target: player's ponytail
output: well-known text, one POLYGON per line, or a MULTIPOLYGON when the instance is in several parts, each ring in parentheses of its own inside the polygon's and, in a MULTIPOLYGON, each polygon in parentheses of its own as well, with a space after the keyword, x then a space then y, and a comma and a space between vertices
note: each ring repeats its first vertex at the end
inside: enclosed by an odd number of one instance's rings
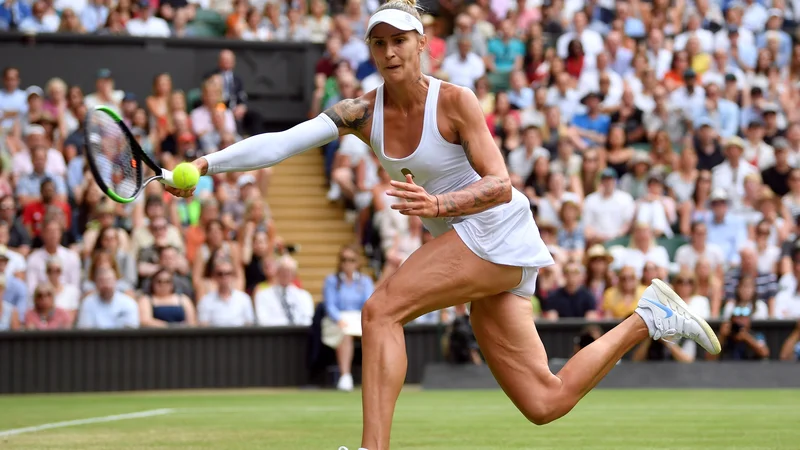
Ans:
POLYGON ((377 12, 388 9, 396 9, 407 13, 412 15, 421 21, 421 17, 419 12, 420 8, 416 0, 391 0, 378 8, 377 12))

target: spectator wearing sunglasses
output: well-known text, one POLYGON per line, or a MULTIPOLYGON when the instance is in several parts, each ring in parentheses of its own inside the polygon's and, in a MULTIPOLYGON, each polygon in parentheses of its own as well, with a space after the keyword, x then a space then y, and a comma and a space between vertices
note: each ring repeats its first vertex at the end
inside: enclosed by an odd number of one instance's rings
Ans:
POLYGON ((174 282, 175 278, 173 273, 169 269, 160 268, 153 276, 150 286, 149 295, 142 296, 138 302, 141 326, 151 328, 164 328, 180 326, 196 326, 196 312, 191 300, 188 296, 177 292, 174 282))
POLYGON ((197 318, 200 326, 223 327, 239 327, 250 326, 255 323, 255 316, 252 302, 249 296, 244 292, 234 288, 235 280, 235 272, 231 260, 223 257, 214 261, 212 273, 216 288, 204 296, 197 305, 197 318))
POLYGON ((758 255, 755 247, 751 242, 742 247, 740 251, 741 263, 739 267, 730 269, 726 274, 724 285, 727 299, 735 299, 738 285, 740 288, 745 278, 752 279, 754 283, 755 293, 755 299, 762 302, 769 307, 770 312, 773 308, 774 298, 778 290, 777 276, 772 272, 763 272, 759 270, 758 263, 758 255))
POLYGON ((73 318, 67 311, 56 306, 55 301, 56 292, 55 287, 48 283, 44 283, 37 286, 33 296, 33 308, 27 311, 24 322, 24 328, 28 330, 43 330, 66 329, 72 328, 73 318))
POLYGON ((707 355, 708 359, 739 360, 760 360, 769 357, 769 349, 762 334, 751 331, 751 320, 759 316, 765 316, 766 308, 759 305, 758 301, 747 301, 748 294, 752 298, 754 292, 752 281, 747 282, 743 280, 737 301, 728 308, 726 307, 728 320, 721 325, 719 333, 719 339, 722 345, 722 352, 718 355, 707 355))

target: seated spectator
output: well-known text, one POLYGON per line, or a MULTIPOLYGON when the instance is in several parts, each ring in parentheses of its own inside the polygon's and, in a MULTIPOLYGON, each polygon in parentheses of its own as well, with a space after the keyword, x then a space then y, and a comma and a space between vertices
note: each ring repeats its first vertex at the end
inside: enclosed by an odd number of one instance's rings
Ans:
POLYGON ((68 33, 85 34, 87 31, 82 24, 75 11, 70 8, 65 8, 61 13, 60 23, 57 32, 62 33, 68 33))
POLYGON ((95 86, 96 91, 86 96, 84 100, 85 105, 89 110, 101 105, 106 106, 116 111, 120 111, 121 103, 124 96, 124 91, 115 89, 115 84, 112 73, 109 69, 104 68, 97 71, 95 86))
POLYGON ((202 269, 206 268, 213 257, 223 257, 230 260, 234 268, 234 286, 238 289, 244 288, 244 277, 243 266, 241 262, 241 251, 237 243, 226 239, 224 227, 221 221, 213 219, 208 222, 205 230, 206 240, 192 263, 192 268, 193 284, 198 296, 203 296, 205 286, 202 280, 205 271, 202 269))
POLYGON ((607 168, 602 171, 599 191, 587 195, 584 204, 584 215, 583 220, 586 225, 585 234, 588 242, 603 242, 617 238, 627 233, 631 226, 635 211, 635 204, 631 195, 616 188, 617 178, 617 172, 611 168, 607 168))
POLYGON ((641 276, 646 263, 653 263, 658 267, 657 278, 661 279, 665 279, 669 268, 669 256, 665 248, 657 244, 652 230, 648 224, 637 222, 634 227, 630 244, 628 248, 616 250, 612 249, 611 252, 616 260, 626 265, 634 268, 637 276, 641 276))
POLYGON ((696 265, 700 258, 705 258, 711 266, 711 269, 721 278, 724 272, 726 261, 721 249, 715 244, 707 242, 708 232, 708 227, 703 221, 696 221, 691 224, 690 242, 678 248, 675 254, 675 261, 681 268, 685 268, 689 270, 694 270, 696 265))
POLYGON ((789 144, 787 140, 781 137, 773 139, 772 144, 774 148, 775 163, 761 172, 762 179, 767 186, 771 189, 773 193, 779 197, 786 195, 789 191, 789 185, 792 168, 792 163, 796 163, 797 155, 790 151, 789 144))
POLYGON ((239 327, 250 326, 255 323, 253 304, 249 296, 240 290, 235 289, 234 280, 235 273, 233 264, 229 259, 221 258, 213 263, 213 277, 216 285, 214 290, 202 297, 198 303, 197 312, 197 319, 200 326, 223 327, 239 327))
POLYGON ((729 269, 725 278, 725 291, 726 299, 730 300, 735 298, 736 290, 744 278, 752 278, 755 282, 756 298, 765 303, 769 308, 769 312, 773 311, 774 305, 774 299, 778 289, 777 276, 772 272, 760 272, 758 266, 758 256, 754 246, 744 246, 740 251, 741 263, 739 267, 729 269))
POLYGON ((142 328, 165 328, 181 326, 196 326, 197 320, 194 305, 188 296, 176 292, 174 283, 175 275, 167 269, 159 269, 151 279, 149 293, 140 297, 138 301, 140 319, 142 328))
POLYGON ((474 335, 469 317, 469 311, 466 304, 459 304, 454 306, 454 317, 451 323, 448 324, 445 333, 445 345, 444 352, 446 361, 452 364, 467 364, 482 365, 483 361, 480 350, 474 335))
POLYGON ((110 227, 101 229, 95 243, 92 254, 96 254, 99 251, 105 251, 114 256, 116 263, 119 268, 122 279, 132 286, 138 286, 138 280, 136 260, 133 255, 120 246, 119 239, 120 229, 110 227))
MULTIPOLYGON (((157 218, 167 218, 167 208, 162 197, 157 195, 149 195, 146 199, 144 208, 147 221, 149 226, 136 227, 133 231, 131 237, 131 254, 138 255, 142 249, 152 246, 156 240, 152 224, 157 218)), ((181 251, 185 249, 182 234, 179 228, 172 224, 166 223, 164 232, 166 233, 164 238, 166 244, 176 247, 181 251)), ((159 223, 164 223, 160 220, 159 223)))
POLYGON ((202 139, 204 135, 214 130, 214 126, 212 118, 214 111, 219 108, 224 116, 223 126, 222 131, 232 134, 236 133, 236 121, 233 113, 223 102, 223 89, 221 79, 223 77, 215 75, 209 78, 203 83, 202 90, 202 105, 192 111, 190 116, 191 118, 192 132, 202 139))
POLYGON ((796 326, 784 342, 781 348, 780 357, 781 361, 795 361, 800 360, 800 322, 799 320, 796 326))
POLYGON ((320 44, 325 42, 331 28, 332 23, 332 19, 327 13, 328 6, 326 0, 311 0, 309 10, 310 14, 306 16, 305 21, 309 31, 309 41, 311 42, 320 44))
MULTIPOLYGON (((708 359, 737 360, 761 360, 769 357, 769 349, 766 344, 765 337, 760 333, 751 331, 751 319, 757 319, 757 307, 750 303, 737 301, 737 306, 730 308, 729 314, 726 315, 726 321, 721 325, 718 336, 723 349, 719 355, 713 355, 707 354, 708 359)), ((754 291, 751 286, 746 288, 754 291)))
POLYGON ((568 262, 563 269, 565 285, 551 293, 541 307, 545 318, 556 320, 560 318, 585 318, 590 321, 598 319, 596 308, 596 303, 591 293, 584 285, 585 277, 584 268, 576 262, 568 262))
POLYGON ((754 248, 758 257, 757 267, 759 272, 777 274, 781 251, 779 247, 769 243, 770 227, 766 221, 760 221, 755 228, 755 239, 751 244, 754 248))
POLYGON ((585 255, 584 261, 584 265, 586 269, 586 280, 584 284, 592 294, 595 302, 595 309, 601 317, 605 317, 605 313, 603 309, 603 304, 604 294, 606 290, 615 285, 616 281, 615 276, 611 268, 614 258, 606 249, 602 244, 595 244, 588 249, 585 255))
POLYGON ((500 23, 498 32, 496 37, 488 42, 488 53, 486 57, 486 64, 487 68, 490 73, 491 84, 498 89, 503 90, 509 85, 509 75, 513 70, 522 68, 523 58, 525 54, 525 45, 516 36, 513 20, 505 20, 500 23))
POLYGON ((674 234, 672 230, 672 225, 678 221, 677 208, 673 198, 665 194, 663 177, 660 173, 653 171, 647 177, 647 185, 645 194, 637 200, 636 222, 645 223, 649 225, 657 237, 664 237, 671 238, 674 234))
POLYGON ((138 16, 129 20, 126 25, 127 32, 132 36, 153 37, 161 37, 163 38, 170 37, 171 32, 167 23, 164 19, 154 16, 155 10, 152 3, 148 0, 139 0, 139 11, 138 16))
MULTIPOLYGON (((628 193, 636 200, 646 195, 647 191, 647 185, 651 170, 652 163, 649 154, 642 152, 634 152, 630 149, 611 150, 609 147, 606 152, 607 158, 614 156, 614 153, 621 154, 626 154, 625 158, 621 164, 615 164, 613 160, 608 160, 608 164, 618 170, 619 173, 623 173, 619 181, 619 189, 628 193)), ((611 130, 617 130, 621 128, 615 125, 611 130)), ((612 131, 609 141, 611 141, 611 135, 618 134, 612 131)))
MULTIPOLYGON (((597 92, 589 92, 581 98, 581 103, 586 106, 586 113, 577 115, 572 118, 571 123, 577 134, 582 140, 584 147, 593 146, 603 146, 610 137, 609 131, 611 123, 608 115, 601 113, 600 106, 602 99, 601 95, 597 92)), ((624 145, 624 128, 621 127, 623 140, 621 141, 624 145)), ((619 172, 619 167, 615 167, 619 172)))
POLYGON ((744 142, 741 138, 734 136, 726 141, 725 146, 725 160, 721 163, 713 168, 712 173, 712 179, 714 190, 721 189, 725 191, 731 201, 736 205, 740 201, 744 194, 744 181, 746 176, 752 173, 759 173, 758 169, 743 158, 744 142))
MULTIPOLYGON (((167 270, 172 274, 173 278, 172 284, 175 294, 180 295, 185 295, 194 301, 196 298, 191 279, 189 275, 189 266, 185 258, 178 251, 175 247, 168 246, 159 247, 157 251, 157 262, 159 270, 167 270)), ((151 292, 152 288, 152 277, 148 277, 141 282, 141 290, 144 292, 151 292)))
POLYGON ((56 306, 54 298, 55 294, 55 287, 47 283, 37 286, 34 292, 33 299, 33 308, 27 311, 24 322, 24 329, 29 330, 43 330, 66 329, 72 328, 73 323, 73 319, 67 311, 56 306))
POLYGON ((109 15, 109 8, 103 4, 102 0, 89 0, 86 5, 80 12, 80 17, 81 23, 86 32, 90 33, 94 33, 103 27, 107 20, 109 15))
POLYGON ((39 136, 45 132, 39 124, 29 127, 26 133, 30 150, 26 152, 20 152, 15 155, 13 160, 14 172, 18 177, 16 195, 20 198, 19 201, 23 206, 39 198, 42 181, 46 178, 50 178, 54 181, 58 198, 62 201, 67 201, 67 191, 63 176, 66 171, 63 157, 56 149, 48 149, 44 141, 39 141, 39 136))
POLYGON ((447 75, 451 83, 471 89, 475 89, 475 82, 486 74, 486 66, 484 60, 476 53, 472 51, 472 39, 467 36, 462 36, 458 41, 458 52, 449 55, 445 57, 442 63, 441 70, 447 75))
POLYGON ((135 286, 123 278, 117 261, 113 254, 105 250, 98 250, 92 254, 91 260, 86 272, 86 277, 81 284, 81 290, 84 296, 97 290, 96 279, 101 269, 108 268, 113 269, 117 282, 116 289, 132 297, 134 296, 135 286))
POLYGON ((722 251, 726 262, 730 265, 738 265, 739 261, 739 249, 743 246, 747 239, 747 229, 745 224, 729 213, 728 209, 729 201, 729 197, 726 191, 720 188, 715 188, 710 197, 712 216, 706 219, 706 224, 708 231, 708 237, 707 242, 718 246, 722 251))
POLYGON ((711 304, 711 317, 715 318, 719 316, 722 308, 724 296, 724 280, 723 276, 717 274, 712 269, 708 259, 701 256, 697 261, 694 267, 694 271, 696 275, 697 293, 709 299, 711 304))
POLYGON ((61 278, 62 270, 62 263, 58 257, 52 257, 46 261, 47 282, 37 286, 47 285, 51 287, 53 292, 55 307, 65 312, 69 319, 69 327, 71 328, 75 321, 82 297, 79 288, 73 285, 69 285, 62 283, 61 278))
POLYGON ((4 273, 8 276, 13 276, 24 281, 27 268, 27 262, 24 256, 17 252, 7 247, 9 240, 9 226, 7 222, 0 220, 0 262, 0 273, 4 273))
POLYGON ((31 291, 39 284, 47 281, 46 262, 55 255, 63 263, 63 269, 60 279, 64 284, 76 287, 80 286, 81 280, 81 264, 79 256, 76 252, 61 245, 63 230, 62 224, 57 220, 45 220, 42 229, 42 236, 43 247, 33 251, 28 258, 28 264, 26 280, 31 291))
POLYGON ((567 191, 566 181, 564 175, 559 172, 550 172, 547 182, 547 188, 543 196, 539 198, 536 203, 537 207, 537 220, 554 223, 559 226, 561 226, 559 214, 563 204, 567 202, 572 202, 579 205, 580 200, 579 196, 573 192, 567 191))
MULTIPOLYGON (((130 237, 124 229, 115 227, 117 220, 117 209, 118 205, 108 199, 104 198, 101 202, 96 205, 94 209, 92 222, 86 224, 86 230, 83 235, 82 242, 82 255, 84 259, 89 258, 92 251, 97 247, 97 243, 100 231, 109 228, 114 230, 116 235, 116 247, 121 250, 126 252, 130 252, 130 237)), ((109 239, 108 235, 105 239, 109 239)))
POLYGON ((695 150, 691 147, 682 148, 680 155, 677 159, 677 164, 674 170, 665 178, 665 184, 671 194, 679 205, 691 200, 694 192, 699 173, 697 166, 697 155, 695 150))
POLYGON ((72 213, 69 204, 59 198, 57 191, 55 179, 46 177, 41 180, 40 187, 40 197, 27 203, 24 207, 22 215, 23 221, 28 231, 28 235, 35 238, 39 238, 46 211, 51 207, 55 207, 63 211, 66 222, 66 229, 70 228, 72 213))
POLYGON ((360 312, 367 300, 374 290, 373 283, 370 277, 359 272, 359 255, 356 249, 352 247, 343 247, 339 253, 339 260, 336 273, 329 275, 325 280, 323 290, 323 299, 326 310, 326 316, 322 323, 323 343, 336 350, 337 357, 340 373, 337 389, 350 392, 353 388, 351 369, 354 351, 353 337, 345 334, 344 330, 348 327, 348 323, 342 318, 342 312, 360 312))
POLYGON ((527 86, 527 81, 524 72, 521 70, 515 70, 510 73, 510 87, 508 91, 509 101, 512 107, 519 110, 524 110, 534 105, 534 92, 531 88, 527 86))
POLYGON ((331 177, 335 185, 331 187, 334 193, 329 193, 329 200, 337 200, 335 193, 339 192, 345 201, 352 203, 356 210, 361 211, 372 203, 372 188, 378 183, 377 174, 377 162, 369 146, 365 144, 353 135, 343 136, 338 152, 331 177))
POLYGON ((257 325, 262 326, 310 326, 313 318, 315 305, 311 294, 307 291, 299 288, 293 284, 297 271, 297 262, 289 256, 284 256, 277 261, 277 271, 275 283, 264 287, 256 292, 254 300, 257 325))
POLYGON ((710 221, 713 216, 710 206, 709 200, 712 192, 712 177, 710 172, 701 169, 698 174, 694 184, 694 188, 690 198, 686 201, 680 204, 678 208, 679 222, 679 230, 682 235, 691 235, 691 224, 698 221, 706 222, 710 221))
POLYGON ((635 268, 626 264, 619 270, 618 275, 619 281, 618 285, 610 288, 605 291, 603 302, 603 308, 607 318, 620 320, 626 318, 632 314, 636 308, 640 299, 645 291, 646 287, 640 284, 635 268))
MULTIPOLYGON (((3 300, 0 300, 0 331, 11 331, 19 329, 19 321, 20 323, 19 315, 14 306, 14 305, 3 300)), ((6 286, 6 276, 0 273, 0 293, 4 293, 6 286)))
POLYGON ((77 323, 77 328, 96 329, 111 329, 138 328, 140 324, 137 302, 132 298, 116 289, 118 282, 117 276, 111 267, 101 267, 94 278, 96 282, 97 290, 86 297, 82 302, 77 323))
POLYGON ((747 315, 757 320, 763 320, 768 319, 770 315, 768 305, 765 301, 758 298, 757 279, 749 275, 743 275, 739 280, 738 284, 734 288, 734 294, 726 297, 726 302, 720 314, 721 319, 727 320, 733 315, 737 313, 736 308, 745 307, 749 308, 749 312, 747 315))
POLYGON ((32 14, 26 18, 22 19, 18 26, 21 32, 30 33, 52 33, 58 31, 60 21, 57 15, 47 15, 48 6, 45 1, 40 0, 33 3, 31 8, 32 14))
POLYGON ((583 259, 583 254, 585 247, 584 228, 584 224, 580 222, 581 210, 579 203, 572 200, 567 200, 562 203, 558 218, 561 225, 558 231, 557 238, 558 246, 564 249, 567 253, 569 259, 579 261, 583 259))

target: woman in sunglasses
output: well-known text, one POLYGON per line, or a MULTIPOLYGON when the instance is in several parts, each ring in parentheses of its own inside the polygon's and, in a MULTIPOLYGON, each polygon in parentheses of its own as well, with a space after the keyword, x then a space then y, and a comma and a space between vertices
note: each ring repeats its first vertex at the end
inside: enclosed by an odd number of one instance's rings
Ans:
POLYGON ((194 306, 188 296, 175 293, 174 275, 171 271, 161 268, 153 275, 150 287, 150 294, 141 296, 138 301, 140 317, 140 326, 144 328, 163 328, 181 326, 196 326, 196 314, 194 306))
POLYGON ((751 320, 756 319, 767 319, 767 307, 764 302, 756 299, 755 286, 755 280, 751 277, 745 276, 740 281, 736 294, 736 299, 728 302, 722 316, 727 320, 721 326, 719 332, 719 340, 722 346, 722 352, 718 355, 707 355, 708 359, 745 360, 753 360, 764 359, 769 356, 769 349, 762 334, 751 330, 751 320))

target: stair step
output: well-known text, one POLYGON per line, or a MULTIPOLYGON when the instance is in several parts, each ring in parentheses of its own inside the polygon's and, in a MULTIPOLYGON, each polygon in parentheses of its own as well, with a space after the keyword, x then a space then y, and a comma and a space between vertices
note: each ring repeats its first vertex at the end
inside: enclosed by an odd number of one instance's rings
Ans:
POLYGON ((272 208, 272 215, 276 223, 276 225, 280 227, 281 222, 289 220, 311 220, 334 219, 344 220, 344 212, 341 210, 332 208, 330 209, 308 208, 288 209, 280 208, 272 208))
POLYGON ((302 164, 282 165, 273 172, 274 176, 282 176, 288 174, 301 175, 324 175, 324 168, 321 163, 319 164, 302 164))
POLYGON ((312 207, 326 209, 330 207, 331 203, 324 195, 298 195, 286 196, 269 197, 268 202, 272 209, 276 209, 279 206, 286 206, 294 208, 305 208, 312 207))
POLYGON ((290 198, 296 195, 320 196, 325 197, 327 194, 328 188, 320 184, 307 184, 303 183, 299 184, 288 184, 276 185, 271 181, 268 194, 266 199, 283 197, 290 198))
POLYGON ((301 231, 311 231, 325 233, 332 231, 352 231, 353 226, 338 218, 336 219, 319 219, 314 221, 298 220, 281 220, 280 225, 282 229, 287 229, 301 231))
POLYGON ((279 229, 279 235, 287 242, 300 243, 300 245, 321 243, 348 244, 355 241, 354 233, 350 230, 342 231, 333 231, 324 233, 320 233, 305 231, 300 231, 286 230, 282 231, 279 229))

